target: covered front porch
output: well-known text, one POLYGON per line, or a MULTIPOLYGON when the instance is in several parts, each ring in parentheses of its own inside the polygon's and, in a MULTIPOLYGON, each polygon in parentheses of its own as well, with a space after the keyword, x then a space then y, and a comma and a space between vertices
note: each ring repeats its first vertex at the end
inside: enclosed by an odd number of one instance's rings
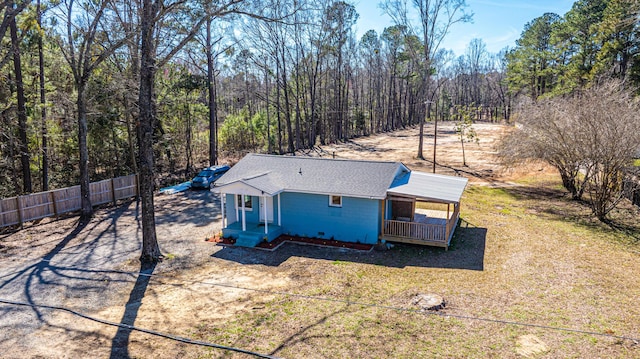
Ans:
POLYGON ((222 233, 223 238, 235 238, 237 246, 254 247, 263 241, 270 242, 282 234, 281 219, 281 207, 280 194, 281 190, 259 182, 261 175, 250 178, 220 187, 215 187, 211 190, 221 195, 222 233))
MULTIPOLYGON (((402 199, 403 202, 406 201, 413 207, 411 213, 401 213, 404 215, 394 215, 392 212, 388 219, 384 220, 381 238, 388 241, 434 246, 441 247, 448 249, 459 217, 459 204, 457 203, 446 205, 447 210, 415 208, 417 203, 423 203, 433 208, 433 203, 407 199, 402 199)), ((399 198, 393 198, 389 200, 392 208, 396 206, 392 205, 398 202, 399 198)))
POLYGON ((461 178, 435 175, 417 172, 412 172, 394 182, 387 193, 387 197, 382 207, 381 240, 441 247, 448 249, 460 216, 460 199, 468 180, 461 178))

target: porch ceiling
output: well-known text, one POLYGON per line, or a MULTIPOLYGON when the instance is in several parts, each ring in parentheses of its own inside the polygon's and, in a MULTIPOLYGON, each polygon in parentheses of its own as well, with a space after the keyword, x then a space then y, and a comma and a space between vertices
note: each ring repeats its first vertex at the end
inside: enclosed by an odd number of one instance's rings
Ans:
POLYGON ((394 195, 414 197, 421 200, 445 203, 459 203, 463 192, 468 182, 467 178, 459 177, 445 176, 415 171, 411 172, 395 180, 387 191, 387 195, 394 195))
POLYGON ((215 187, 211 190, 215 193, 229 193, 256 196, 274 196, 282 192, 284 189, 272 181, 268 173, 265 173, 260 175, 242 179, 219 186, 215 187))

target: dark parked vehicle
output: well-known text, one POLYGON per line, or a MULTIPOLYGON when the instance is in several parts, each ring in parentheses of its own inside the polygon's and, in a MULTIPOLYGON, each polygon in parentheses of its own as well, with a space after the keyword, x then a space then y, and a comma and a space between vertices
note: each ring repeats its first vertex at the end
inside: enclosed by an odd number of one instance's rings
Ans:
POLYGON ((231 168, 227 165, 220 165, 218 166, 213 166, 205 169, 200 172, 197 176, 192 179, 191 184, 191 188, 213 188, 214 182, 231 168))

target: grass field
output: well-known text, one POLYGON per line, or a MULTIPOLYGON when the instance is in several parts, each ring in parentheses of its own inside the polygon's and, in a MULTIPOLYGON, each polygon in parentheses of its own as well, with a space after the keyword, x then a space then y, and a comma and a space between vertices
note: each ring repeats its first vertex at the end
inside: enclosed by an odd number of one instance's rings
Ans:
MULTIPOLYGON (((614 212, 615 228, 592 220, 586 205, 569 200, 556 182, 537 178, 524 178, 517 185, 504 188, 473 186, 467 189, 463 199, 461 227, 457 231, 449 250, 399 245, 372 260, 290 258, 279 267, 292 278, 290 287, 283 291, 297 295, 253 296, 250 310, 229 321, 196 323, 192 333, 193 338, 240 347, 287 358, 385 358, 480 357, 621 358, 640 357, 639 343, 619 338, 565 331, 543 327, 565 328, 616 336, 640 338, 640 255, 638 211, 630 207, 614 212), (419 293, 434 293, 444 297, 448 306, 439 314, 420 312, 411 300, 419 293), (522 323, 517 325, 492 320, 522 323)), ((218 357, 220 351, 199 353, 200 357, 218 357)))

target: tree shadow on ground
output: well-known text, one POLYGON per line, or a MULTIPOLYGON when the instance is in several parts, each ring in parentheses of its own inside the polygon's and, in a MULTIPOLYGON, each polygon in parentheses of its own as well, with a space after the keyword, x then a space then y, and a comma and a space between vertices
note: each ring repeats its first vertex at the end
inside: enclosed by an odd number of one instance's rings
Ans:
POLYGON ((221 212, 219 195, 211 192, 207 189, 201 190, 190 190, 174 194, 166 194, 166 200, 157 200, 155 205, 156 209, 155 219, 157 226, 171 224, 169 225, 192 224, 199 227, 208 226, 220 216, 221 212))
POLYGON ((532 201, 527 203, 527 210, 552 219, 573 223, 579 226, 595 230, 611 230, 629 237, 632 243, 640 244, 640 223, 637 219, 640 212, 630 204, 622 204, 615 210, 610 213, 610 217, 604 222, 599 220, 595 217, 588 201, 571 199, 567 192, 560 188, 553 188, 550 184, 538 186, 514 186, 505 188, 506 193, 521 201, 532 201))
POLYGON ((325 260, 361 263, 400 268, 415 267, 460 269, 480 271, 484 270, 484 256, 486 244, 487 229, 477 227, 461 219, 456 230, 450 246, 446 252, 444 248, 405 244, 396 244, 388 251, 362 251, 340 248, 331 248, 300 244, 293 242, 285 242, 279 247, 273 251, 267 251, 254 248, 247 248, 231 246, 226 246, 214 253, 212 257, 249 265, 251 264, 273 266, 279 266, 291 257, 301 257, 325 260))
POLYGON ((129 298, 126 304, 124 313, 120 323, 121 324, 112 340, 110 358, 129 358, 129 341, 132 330, 131 328, 134 324, 136 319, 148 286, 154 271, 156 264, 152 263, 142 262, 137 279, 130 293, 129 298))
POLYGON ((321 335, 311 335, 307 333, 325 324, 328 320, 341 314, 347 313, 347 309, 349 308, 350 304, 343 304, 342 308, 336 309, 330 313, 325 315, 313 322, 299 329, 281 341, 280 345, 270 352, 269 355, 277 355, 277 353, 288 347, 301 343, 307 342, 314 338, 320 338, 328 336, 328 333, 321 335))
MULTIPOLYGON (((3 297, 11 297, 18 301, 28 303, 35 318, 35 323, 26 311, 20 311, 24 325, 23 329, 27 334, 32 330, 42 325, 67 331, 77 331, 77 330, 55 324, 45 317, 43 310, 38 308, 38 305, 45 305, 56 306, 63 305, 68 298, 81 299, 89 299, 104 292, 109 285, 131 281, 126 278, 127 273, 109 270, 92 269, 91 265, 95 265, 98 258, 110 258, 114 255, 118 255, 121 248, 101 242, 111 233, 117 238, 116 222, 118 218, 127 212, 128 206, 124 206, 114 209, 108 216, 111 220, 107 228, 96 234, 92 233, 102 220, 96 220, 87 222, 79 221, 73 229, 48 252, 39 259, 27 261, 25 265, 16 266, 14 270, 6 269, 2 271, 0 286, 3 297), (92 239, 88 241, 83 240, 89 235, 92 239)), ((10 320, 5 323, 11 328, 14 321, 10 320)), ((19 309, 14 309, 17 314, 19 309)))

